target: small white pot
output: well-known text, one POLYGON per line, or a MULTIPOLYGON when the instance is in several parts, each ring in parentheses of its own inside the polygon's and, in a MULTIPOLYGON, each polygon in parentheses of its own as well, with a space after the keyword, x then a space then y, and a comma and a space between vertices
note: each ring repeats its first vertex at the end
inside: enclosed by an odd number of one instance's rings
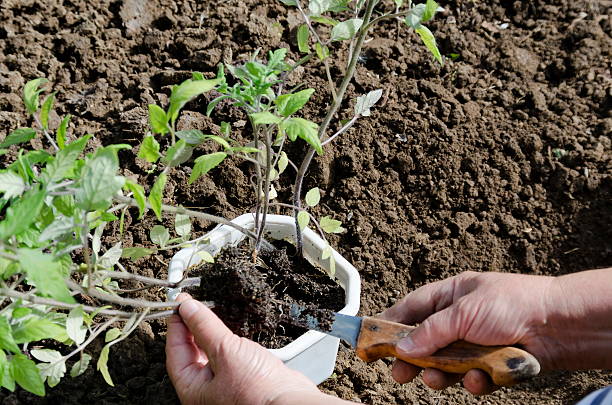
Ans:
MULTIPOLYGON (((304 374, 317 384, 321 383, 333 373, 340 339, 315 331, 308 331, 286 346, 279 349, 269 349, 272 353, 282 360, 287 366, 304 374)), ((168 281, 177 282, 183 278, 183 273, 188 267, 199 264, 202 259, 196 252, 204 250, 215 256, 226 246, 235 246, 246 237, 241 232, 225 225, 220 225, 207 234, 208 243, 199 246, 182 249, 174 255, 169 265, 168 274, 168 281)), ((336 281, 345 291, 345 306, 339 313, 350 315, 357 315, 360 303, 360 278, 356 269, 337 252, 333 249, 333 254, 336 264, 336 281)), ((295 223, 293 217, 280 215, 268 215, 266 221, 266 232, 271 239, 294 241, 295 223)), ((323 260, 320 255, 327 244, 313 231, 307 228, 303 231, 304 249, 304 255, 311 263, 329 271, 329 259, 323 260)), ((231 221, 247 229, 254 229, 254 214, 244 214, 231 221)), ((180 289, 168 289, 168 297, 173 300, 180 293, 180 289)))

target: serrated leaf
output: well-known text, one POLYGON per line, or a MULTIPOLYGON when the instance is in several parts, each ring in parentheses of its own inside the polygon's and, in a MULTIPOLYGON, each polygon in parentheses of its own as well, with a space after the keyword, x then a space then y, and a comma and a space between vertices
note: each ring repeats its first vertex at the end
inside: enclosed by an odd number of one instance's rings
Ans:
POLYGON ((160 225, 156 225, 150 230, 150 235, 151 241, 161 247, 165 247, 167 243, 170 239, 170 235, 168 230, 164 226, 160 225))
POLYGON ((13 327, 13 337, 16 344, 27 343, 44 339, 54 339, 60 341, 64 340, 68 337, 63 327, 47 319, 36 316, 29 318, 26 320, 13 327))
POLYGON ((23 90, 23 100, 27 110, 30 114, 34 114, 38 110, 39 106, 39 94, 44 90, 39 87, 48 82, 48 80, 44 78, 37 78, 26 83, 23 90))
POLYGON ((282 151, 279 158, 277 166, 279 175, 283 173, 286 169, 288 165, 289 161, 287 155, 284 151, 282 151))
POLYGON ((67 114, 62 120, 57 130, 56 137, 57 142, 58 146, 60 149, 64 149, 66 141, 66 134, 69 122, 70 122, 71 116, 70 114, 67 114))
POLYGON ((322 45, 318 42, 316 42, 315 45, 315 50, 318 57, 321 61, 324 61, 330 55, 329 48, 326 46, 322 45))
POLYGON ((84 313, 81 307, 76 307, 70 311, 66 320, 66 331, 69 337, 79 346, 85 339, 87 333, 87 329, 84 325, 84 313))
POLYGON ((189 215, 177 214, 176 213, 174 225, 175 227, 175 232, 180 236, 184 237, 188 236, 191 232, 191 223, 189 215))
POLYGON ((304 53, 308 53, 310 52, 309 41, 309 36, 310 34, 308 26, 305 24, 303 24, 298 28, 297 33, 297 38, 298 48, 300 52, 304 53))
POLYGON ((178 117, 178 113, 184 106, 188 102, 199 95, 213 89, 216 85, 221 83, 221 79, 203 80, 196 80, 188 79, 179 85, 174 87, 172 90, 170 98, 170 106, 167 115, 171 122, 174 123, 178 117))
POLYGON ((51 240, 55 241, 59 241, 68 236, 72 236, 74 225, 74 219, 63 216, 59 216, 41 232, 38 238, 38 242, 43 243, 51 240))
POLYGON ((331 34, 331 41, 341 41, 350 39, 354 37, 361 27, 363 23, 363 19, 355 18, 345 21, 341 22, 333 27, 331 34))
POLYGON ((193 147, 189 145, 182 139, 181 139, 168 149, 166 155, 162 160, 166 164, 170 167, 175 167, 187 161, 192 155, 193 151, 193 147))
POLYGON ((89 354, 84 353, 80 356, 82 357, 72 366, 70 373, 70 377, 74 378, 84 373, 87 369, 90 362, 92 358, 89 354))
POLYGON ((335 220, 328 216, 324 216, 326 217, 321 218, 319 222, 321 227, 325 232, 330 233, 340 233, 344 231, 344 228, 341 227, 342 224, 341 221, 335 220))
POLYGON ((19 353, 21 352, 14 339, 12 333, 8 320, 2 316, 0 318, 0 349, 8 350, 14 353, 19 353))
POLYGON ((409 14, 405 17, 405 22, 410 28, 416 29, 421 26, 422 17, 425 11, 426 5, 424 4, 417 4, 411 9, 409 14))
POLYGON ((111 150, 100 150, 93 159, 90 159, 85 165, 82 172, 78 187, 75 193, 75 200, 77 207, 81 208, 87 211, 100 210, 105 210, 111 205, 112 197, 121 189, 125 182, 124 176, 116 176, 119 168, 115 153, 111 150))
POLYGON ((282 118, 275 115, 267 111, 262 112, 250 114, 252 120, 254 125, 273 124, 277 124, 282 121, 282 118))
POLYGON ((68 303, 76 303, 65 283, 61 263, 54 261, 54 257, 50 254, 45 254, 38 250, 22 248, 17 251, 18 259, 24 273, 27 274, 28 280, 36 285, 40 294, 68 303))
POLYGON ((355 105, 354 110, 356 116, 370 116, 370 108, 374 106, 378 102, 382 95, 382 89, 377 89, 366 94, 358 97, 355 105))
POLYGON ((109 373, 107 364, 109 355, 110 346, 107 343, 103 348, 99 356, 97 363, 97 370, 101 372, 105 381, 111 386, 115 386, 109 373))
POLYGON ((126 183, 124 184, 124 188, 132 192, 133 196, 137 203, 139 210, 139 214, 138 219, 141 219, 146 211, 146 198, 145 194, 144 187, 136 183, 129 179, 126 179, 126 183))
POLYGON ((50 349, 33 349, 29 351, 31 355, 38 360, 44 362, 53 362, 61 359, 62 355, 58 351, 50 349))
POLYGON ((111 268, 118 263, 120 258, 121 258, 122 254, 121 242, 118 242, 109 249, 99 258, 98 265, 104 268, 111 268))
POLYGON ((0 386, 5 388, 12 392, 15 390, 15 380, 11 374, 11 370, 10 363, 8 360, 6 355, 3 350, 0 350, 0 386))
POLYGON ((215 152, 207 155, 203 155, 195 159, 195 163, 191 174, 189 180, 189 184, 193 183, 196 180, 201 176, 205 174, 212 169, 220 164, 227 156, 227 154, 223 152, 215 152))
POLYGON ((277 107, 278 112, 285 117, 287 117, 296 112, 304 106, 308 101, 314 92, 316 90, 310 88, 291 94, 285 94, 277 97, 274 101, 277 107))
POLYGON ((330 0, 310 0, 309 3, 308 7, 309 13, 311 16, 318 16, 322 14, 330 9, 332 5, 332 1, 330 0))
POLYGON ((319 203, 320 199, 320 188, 316 187, 310 190, 306 193, 305 200, 308 206, 313 207, 317 205, 319 203))
POLYGON ((0 144, 0 148, 5 148, 9 146, 26 142, 32 139, 36 136, 36 131, 31 128, 18 128, 10 133, 0 144))
POLYGON ((48 121, 50 112, 52 109, 55 99, 56 92, 52 92, 49 96, 46 97, 41 109, 40 118, 42 125, 44 129, 48 129, 48 121))
POLYGON ((308 225, 310 220, 310 215, 305 211, 299 211, 297 216, 297 220, 299 228, 302 232, 308 225))
POLYGON ((157 252, 157 250, 156 249, 152 249, 140 247, 130 247, 128 248, 124 248, 122 253, 122 257, 124 258, 128 258, 132 260, 136 260, 140 258, 144 257, 157 252))
POLYGON ((7 171, 3 172, 0 172, 0 193, 4 193, 3 197, 6 201, 14 197, 19 197, 25 190, 26 185, 22 178, 17 174, 11 171, 7 171))
POLYGON ((153 104, 148 104, 149 118, 149 122, 153 133, 158 133, 163 135, 169 132, 168 122, 168 118, 165 111, 157 105, 153 104))
POLYGON ((165 188, 167 177, 166 173, 161 173, 155 182, 152 188, 149 196, 149 200, 151 207, 155 213, 157 218, 161 221, 161 211, 163 192, 165 188))
POLYGON ((74 169, 76 160, 82 152, 91 136, 92 135, 87 135, 72 142, 57 153, 54 160, 48 163, 45 169, 45 178, 46 182, 51 183, 57 182, 67 176, 74 169))
POLYGON ((6 239, 24 232, 33 222, 38 216, 41 210, 46 194, 44 190, 39 190, 38 187, 27 192, 19 199, 8 207, 5 214, 4 219, 0 221, 0 239, 6 239))
POLYGON ((419 35, 425 45, 433 55, 438 62, 442 65, 444 64, 441 54, 437 46, 435 38, 431 32, 427 27, 421 25, 421 26, 415 29, 415 30, 419 35))
POLYGON ((40 371, 41 378, 47 382, 48 386, 52 388, 59 384, 59 383, 64 376, 66 371, 66 366, 65 361, 59 361, 51 363, 40 363, 36 365, 40 371))
POLYGON ((44 382, 35 363, 22 354, 15 354, 10 362, 10 368, 11 374, 16 382, 24 389, 39 396, 45 396, 45 391, 44 382))
POLYGON ((427 0, 424 11, 421 18, 421 22, 423 23, 428 21, 432 19, 437 11, 438 11, 439 7, 438 3, 434 0, 427 0))
POLYGON ((116 339, 120 336, 122 335, 122 331, 120 329, 116 328, 112 328, 107 331, 105 335, 105 343, 111 342, 112 341, 116 339))
POLYGON ((141 158, 151 163, 155 163, 159 159, 160 155, 159 150, 160 152, 160 146, 156 139, 152 135, 147 135, 143 140, 140 147, 137 157, 141 158))
POLYGON ((323 153, 322 146, 318 136, 318 125, 311 121, 301 118, 293 117, 283 122, 282 127, 291 141, 294 141, 298 137, 306 141, 319 155, 323 153))

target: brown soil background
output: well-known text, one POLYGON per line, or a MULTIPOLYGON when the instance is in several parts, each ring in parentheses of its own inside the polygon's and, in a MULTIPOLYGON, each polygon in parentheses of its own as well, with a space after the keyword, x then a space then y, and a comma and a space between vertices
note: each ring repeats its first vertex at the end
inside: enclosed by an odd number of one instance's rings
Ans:
MULTIPOLYGON (((386 100, 313 164, 307 186, 319 185, 325 193, 317 214, 334 214, 346 224, 347 232, 334 238, 333 245, 360 270, 363 282, 362 314, 375 314, 418 286, 468 270, 555 275, 612 265, 612 162, 610 100, 611 3, 607 0, 491 1, 453 0, 440 2, 448 10, 429 24, 444 55, 455 53, 461 56, 439 68, 414 34, 392 22, 382 25, 368 45, 349 92, 353 96, 383 87, 386 100), (556 157, 555 148, 567 151, 566 156, 556 157)), ((243 60, 252 50, 288 47, 297 58, 294 35, 298 14, 273 0, 254 1, 128 0, 90 2, 81 0, 1 0, 0 17, 0 139, 17 126, 29 125, 19 95, 25 81, 44 75, 58 92, 58 113, 72 113, 71 134, 93 133, 98 144, 122 142, 137 146, 147 128, 146 104, 166 104, 169 86, 189 77, 191 71, 213 72, 220 61, 243 60)), ((419 382, 401 386, 392 381, 387 360, 365 365, 343 346, 334 377, 322 385, 322 389, 348 399, 375 404, 571 404, 587 392, 612 383, 612 372, 584 372, 547 374, 530 383, 477 399, 456 387, 436 393, 419 382)), ((76 380, 68 378, 42 400, 24 392, 0 392, 2 404, 117 404, 178 402, 164 369, 164 322, 153 322, 111 351, 110 372, 117 385, 111 389, 92 369, 76 380)), ((189 169, 174 170, 165 200, 233 218, 246 211, 251 203, 245 166, 229 162, 188 188, 189 169)), ((245 120, 237 111, 225 106, 210 119, 203 116, 206 99, 189 104, 180 125, 215 132, 221 120, 245 120)), ((300 77, 319 92, 305 111, 310 119, 320 119, 325 83, 323 71, 315 66, 310 75, 300 77)), ((131 270, 163 278, 168 255, 127 264, 131 270)), ((130 227, 123 238, 125 246, 150 244, 146 231, 156 222, 150 219, 144 224, 130 227)), ((128 174, 151 186, 144 163, 135 159, 136 150, 122 153, 128 174)), ((194 226, 196 233, 210 229, 211 224, 199 221, 194 226)), ((163 290, 150 292, 148 298, 163 299, 163 290)), ((118 229, 105 242, 112 243, 118 239, 118 229)), ((302 154, 301 146, 295 145, 293 156, 302 154)), ((288 188, 280 192, 281 199, 288 197, 288 188)), ((340 117, 350 116, 350 106, 340 117)))

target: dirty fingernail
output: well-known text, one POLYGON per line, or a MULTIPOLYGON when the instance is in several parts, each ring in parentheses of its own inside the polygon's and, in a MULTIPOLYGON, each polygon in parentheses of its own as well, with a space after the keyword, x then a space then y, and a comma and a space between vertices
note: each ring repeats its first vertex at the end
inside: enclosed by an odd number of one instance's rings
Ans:
POLYGON ((406 337, 398 342, 396 346, 397 350, 401 352, 407 353, 412 352, 415 348, 414 342, 413 342, 412 338, 408 337, 406 337))

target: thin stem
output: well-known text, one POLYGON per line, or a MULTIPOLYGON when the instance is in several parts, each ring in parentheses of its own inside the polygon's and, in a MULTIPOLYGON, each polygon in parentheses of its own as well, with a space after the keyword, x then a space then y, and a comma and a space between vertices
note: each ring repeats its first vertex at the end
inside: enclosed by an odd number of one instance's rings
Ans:
POLYGON ((264 199, 263 204, 262 217, 260 225, 258 232, 255 248, 256 251, 259 251, 259 249, 265 226, 267 214, 269 208, 270 180, 270 176, 272 168, 272 154, 271 137, 272 127, 271 125, 267 131, 266 131, 264 140, 266 149, 266 163, 264 185, 264 199))
POLYGON ((329 63, 327 57, 324 61, 324 65, 329 86, 334 102, 337 98, 337 94, 335 84, 331 75, 329 63))
POLYGON ((331 142, 337 137, 345 132, 352 127, 352 126, 357 120, 361 116, 357 115, 356 115, 347 123, 339 130, 333 135, 326 140, 326 141, 322 142, 322 146, 323 146, 331 142))
POLYGON ((73 351, 52 363, 50 364, 56 364, 60 362, 64 362, 69 359, 73 356, 81 352, 98 336, 114 323, 119 320, 119 317, 113 317, 107 321, 103 324, 97 327, 94 332, 90 334, 89 338, 81 344, 73 351))
POLYGON ((32 114, 35 120, 36 124, 40 127, 43 132, 44 135, 55 150, 56 152, 59 151, 59 148, 48 132, 44 127, 38 116, 36 114, 32 114))
POLYGON ((178 288, 186 286, 191 286, 196 284, 200 279, 199 277, 187 278, 182 280, 178 282, 172 282, 165 280, 153 278, 131 273, 127 273, 114 271, 99 271, 94 274, 103 278, 110 278, 126 280, 131 280, 145 283, 146 284, 166 287, 171 288, 178 288))
POLYGON ((81 227, 81 239, 83 247, 83 254, 86 266, 87 266, 88 290, 91 290, 93 285, 91 276, 92 274, 92 268, 90 258, 89 248, 88 235, 89 227, 87 219, 87 212, 83 212, 83 215, 81 227))
POLYGON ((307 14, 306 14, 301 6, 300 1, 296 0, 296 6, 301 15, 314 37, 317 42, 322 43, 321 39, 318 34, 314 29, 307 14))

